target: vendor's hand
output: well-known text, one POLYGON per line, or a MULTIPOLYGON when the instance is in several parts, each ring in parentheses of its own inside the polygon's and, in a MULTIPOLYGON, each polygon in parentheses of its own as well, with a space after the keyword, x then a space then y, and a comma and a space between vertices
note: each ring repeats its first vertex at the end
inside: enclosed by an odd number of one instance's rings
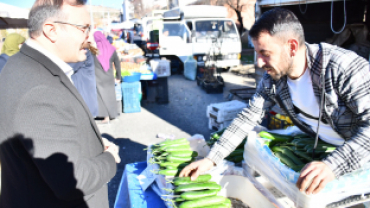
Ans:
POLYGON ((335 176, 331 169, 324 163, 322 162, 312 162, 308 164, 301 170, 301 173, 296 185, 302 193, 303 191, 304 192, 308 195, 312 194, 316 194, 322 190, 326 185, 328 183, 334 180, 335 176), (311 185, 309 183, 312 181, 311 185), (306 186, 307 187, 306 191, 305 190, 306 186))
POLYGON ((191 180, 196 180, 197 178, 200 174, 209 170, 215 165, 214 162, 207 158, 204 158, 204 159, 194 162, 185 167, 180 173, 179 176, 182 177, 186 177, 190 176, 191 178, 191 180))
POLYGON ((115 79, 116 84, 117 83, 121 83, 121 80, 117 79, 115 79))
POLYGON ((108 152, 112 154, 114 158, 116 163, 120 163, 121 161, 119 154, 119 147, 116 145, 112 143, 110 143, 112 144, 108 146, 108 148, 103 152, 108 152))

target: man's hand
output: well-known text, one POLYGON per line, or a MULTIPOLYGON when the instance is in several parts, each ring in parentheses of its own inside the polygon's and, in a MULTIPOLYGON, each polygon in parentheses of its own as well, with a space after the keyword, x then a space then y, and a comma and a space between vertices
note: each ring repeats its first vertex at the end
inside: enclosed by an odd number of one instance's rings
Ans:
POLYGON ((192 181, 196 180, 196 179, 200 174, 209 170, 215 165, 214 162, 207 158, 204 158, 204 159, 194 162, 185 167, 180 173, 179 176, 182 177, 186 177, 190 176, 192 181))
POLYGON ((120 163, 121 161, 119 154, 119 147, 105 138, 101 138, 103 139, 104 150, 105 148, 104 152, 108 152, 112 154, 115 159, 116 163, 120 163))
POLYGON ((103 137, 102 138, 104 149, 104 150, 108 149, 109 146, 113 144, 114 146, 114 144, 107 139, 103 137))
POLYGON ((312 162, 308 164, 301 170, 301 173, 296 185, 302 193, 304 190, 306 194, 308 195, 312 194, 316 194, 322 190, 326 185, 328 183, 334 180, 335 176, 331 169, 324 163, 322 162, 312 162), (307 187, 306 192, 305 190, 306 186, 307 187), (311 180, 313 182, 310 184, 311 180))

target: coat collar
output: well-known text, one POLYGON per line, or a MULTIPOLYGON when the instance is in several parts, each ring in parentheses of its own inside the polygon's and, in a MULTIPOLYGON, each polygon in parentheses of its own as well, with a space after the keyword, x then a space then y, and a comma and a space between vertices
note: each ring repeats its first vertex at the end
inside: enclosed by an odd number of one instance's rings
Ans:
POLYGON ((43 54, 27 45, 28 44, 23 44, 20 50, 21 53, 29 57, 44 66, 52 75, 57 76, 59 77, 60 81, 75 97, 80 103, 83 107, 85 111, 96 134, 100 140, 103 145, 100 132, 96 124, 96 123, 82 97, 76 88, 62 70, 53 62, 43 54))

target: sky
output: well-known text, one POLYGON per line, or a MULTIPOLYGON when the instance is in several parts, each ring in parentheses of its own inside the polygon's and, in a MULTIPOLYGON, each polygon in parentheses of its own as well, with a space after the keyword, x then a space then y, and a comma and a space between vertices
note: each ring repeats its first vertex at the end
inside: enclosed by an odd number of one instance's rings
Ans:
MULTIPOLYGON (((123 1, 124 0, 88 0, 88 5, 90 5, 90 1, 92 2, 92 5, 98 5, 115 8, 116 9, 120 9, 123 1)), ((1 3, 3 3, 15 6, 22 8, 31 8, 35 0, 0 0, 1 3)))

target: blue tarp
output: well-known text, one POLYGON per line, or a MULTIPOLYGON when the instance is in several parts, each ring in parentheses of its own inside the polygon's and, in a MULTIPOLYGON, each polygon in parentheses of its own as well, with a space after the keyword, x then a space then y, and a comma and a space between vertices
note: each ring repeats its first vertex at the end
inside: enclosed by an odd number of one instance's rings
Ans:
POLYGON ((125 170, 122 176, 121 180, 116 197, 114 208, 166 208, 165 204, 157 194, 153 191, 151 187, 150 187, 144 192, 141 187, 137 178, 140 174, 147 166, 147 162, 141 162, 137 163, 133 163, 125 165, 125 170))

